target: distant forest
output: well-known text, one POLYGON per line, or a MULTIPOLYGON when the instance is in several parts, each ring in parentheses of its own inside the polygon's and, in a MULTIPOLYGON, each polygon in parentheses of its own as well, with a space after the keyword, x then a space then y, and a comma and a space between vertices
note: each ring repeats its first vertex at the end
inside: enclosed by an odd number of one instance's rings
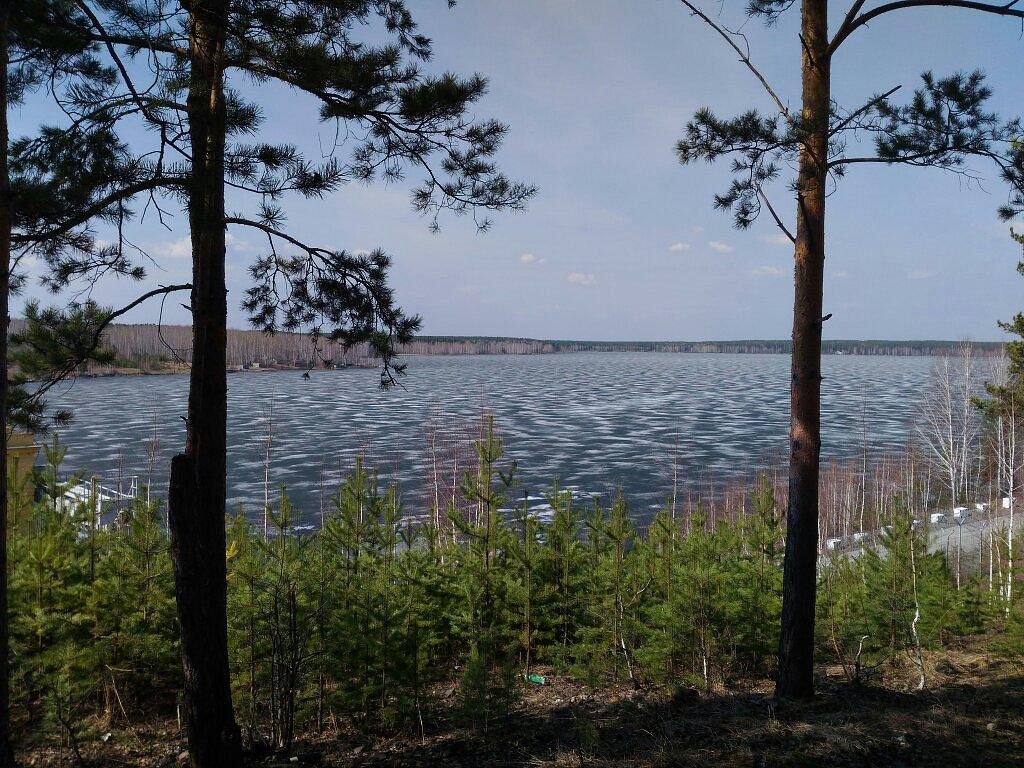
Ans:
MULTIPOLYGON (((551 354, 573 352, 657 352, 789 354, 789 340, 667 341, 654 342, 549 340, 504 337, 463 336, 421 336, 401 349, 405 355, 431 355, 551 354)), ((233 369, 268 368, 293 368, 376 365, 366 346, 360 344, 346 351, 339 345, 323 343, 315 350, 309 337, 301 334, 281 333, 271 336, 253 330, 228 330, 228 364, 233 369)), ((190 357, 191 329, 186 326, 139 324, 135 325, 113 325, 105 332, 105 343, 117 353, 116 369, 155 372, 173 370, 188 364, 190 357)), ((936 340, 908 341, 874 340, 834 340, 823 342, 823 354, 907 356, 935 356, 947 354, 961 342, 936 340)), ((976 349, 984 353, 995 353, 1003 346, 998 342, 974 342, 976 349)), ((94 369, 96 373, 115 372, 109 369, 94 369)))

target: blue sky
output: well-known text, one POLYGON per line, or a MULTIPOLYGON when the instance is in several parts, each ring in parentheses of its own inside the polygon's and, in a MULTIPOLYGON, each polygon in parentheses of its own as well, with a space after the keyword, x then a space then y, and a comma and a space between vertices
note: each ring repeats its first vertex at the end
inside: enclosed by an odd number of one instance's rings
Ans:
MULTIPOLYGON (((442 1, 410 2, 423 32, 435 41, 434 69, 485 73, 491 89, 475 112, 507 121, 511 131, 499 159, 509 175, 535 183, 541 191, 525 213, 496 216, 492 231, 478 234, 471 220, 447 217, 436 235, 409 204, 409 184, 348 185, 325 200, 289 205, 289 228, 312 242, 351 250, 381 247, 395 256, 393 282, 402 306, 424 316, 424 333, 588 339, 692 339, 785 338, 790 332, 792 252, 767 218, 745 233, 733 230, 729 216, 712 210, 711 197, 729 183, 726 165, 679 167, 672 149, 690 115, 704 105, 726 116, 750 107, 772 108, 759 86, 720 39, 674 0, 465 0, 450 11, 442 1)), ((939 171, 868 166, 854 169, 830 199, 825 308, 834 315, 825 328, 830 338, 999 338, 995 322, 1024 308, 1024 281, 1014 271, 1020 254, 994 213, 1006 193, 987 166, 977 166, 988 179, 978 186, 939 171)), ((834 97, 852 107, 897 84, 910 91, 925 68, 940 74, 982 68, 995 92, 992 107, 1004 116, 1024 113, 1023 41, 1019 23, 955 10, 906 10, 878 20, 847 43, 834 61, 834 97)), ((799 47, 793 10, 779 26, 767 30, 756 20, 745 23, 754 59, 785 99, 799 103, 799 47)), ((290 91, 274 88, 261 96, 268 115, 263 138, 290 141, 316 152, 320 137, 333 138, 333 128, 317 123, 314 104, 290 91)), ((170 233, 146 221, 134 236, 161 260, 163 271, 152 270, 153 284, 188 277, 188 253, 184 215, 177 215, 170 233)), ((262 244, 254 236, 234 231, 229 254, 231 325, 245 327, 238 305, 246 282, 245 267, 262 244)), ((130 300, 137 288, 111 284, 95 295, 112 306, 130 300)), ((30 102, 14 116, 14 134, 28 131, 42 114, 30 102)), ((744 24, 741 3, 727 3, 719 17, 733 28, 744 24)), ((154 321, 157 307, 140 308, 126 320, 154 321)), ((781 188, 775 202, 792 218, 793 206, 781 188)), ((185 312, 175 307, 165 312, 165 321, 184 322, 185 312)), ((836 2, 832 17, 840 19, 847 7, 836 2)))

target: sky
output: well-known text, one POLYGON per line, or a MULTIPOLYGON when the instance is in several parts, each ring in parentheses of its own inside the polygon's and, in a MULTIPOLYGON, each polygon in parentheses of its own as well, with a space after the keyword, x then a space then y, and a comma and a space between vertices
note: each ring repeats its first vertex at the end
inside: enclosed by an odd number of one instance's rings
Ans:
MULTIPOLYGON (((792 248, 766 216, 745 232, 733 229, 730 215, 712 209, 712 196, 730 183, 728 164, 679 166, 673 148, 693 112, 707 105, 725 117, 752 107, 770 111, 772 105, 750 73, 717 35, 674 0, 465 0, 449 10, 443 0, 409 0, 422 32, 433 38, 435 55, 428 69, 488 76, 490 92, 474 107, 474 115, 508 122, 509 135, 497 159, 508 176, 534 183, 540 191, 523 213, 497 214, 490 232, 479 233, 470 218, 446 216, 437 234, 409 203, 415 172, 400 184, 349 184, 323 200, 287 202, 289 230, 321 245, 352 250, 382 248, 395 257, 391 281, 403 309, 424 316, 423 334, 614 340, 685 340, 789 337, 792 305, 792 248)), ((829 198, 825 301, 827 338, 998 340, 996 322, 1024 309, 1024 280, 1015 273, 1020 251, 995 213, 1007 194, 989 166, 971 164, 984 178, 973 184, 939 170, 869 166, 854 168, 829 198)), ((940 75, 981 68, 995 93, 990 106, 1005 118, 1024 112, 1024 41, 1020 23, 951 9, 912 9, 884 16, 846 42, 833 63, 833 96, 851 108, 898 84, 909 93, 926 69, 940 75)), ((785 101, 799 105, 799 50, 795 10, 772 29, 743 16, 741 3, 704 3, 709 13, 748 35, 752 58, 785 101)), ((334 127, 319 123, 313 102, 285 88, 267 88, 258 95, 267 116, 261 139, 294 143, 312 152, 334 138, 334 127)), ((131 235, 157 259, 147 286, 189 279, 187 218, 180 211, 167 231, 150 216, 131 235)), ((228 260, 230 325, 246 327, 240 304, 250 263, 264 244, 246 231, 231 231, 228 260)), ((126 303, 140 292, 138 284, 100 285, 94 297, 111 307, 126 303)), ((13 115, 13 135, 30 131, 48 114, 30 101, 13 115)), ((154 322, 160 309, 156 303, 134 310, 124 321, 154 322)), ((796 215, 791 196, 781 187, 773 201, 791 219, 796 215)), ((188 322, 185 310, 168 301, 163 322, 188 322)), ((834 2, 833 18, 841 20, 846 4, 834 2)), ((46 296, 33 286, 23 298, 46 296)))

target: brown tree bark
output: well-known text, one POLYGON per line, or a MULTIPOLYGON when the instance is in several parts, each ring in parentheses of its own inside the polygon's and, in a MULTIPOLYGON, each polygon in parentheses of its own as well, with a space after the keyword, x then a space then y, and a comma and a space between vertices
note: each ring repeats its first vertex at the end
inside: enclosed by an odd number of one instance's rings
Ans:
POLYGON ((193 260, 193 287, 191 297, 193 321, 193 348, 185 451, 172 459, 169 494, 169 520, 184 673, 184 709, 191 763, 194 768, 231 768, 242 765, 240 735, 232 707, 227 646, 226 533, 226 416, 227 412, 226 337, 227 312, 225 270, 224 178, 225 114, 223 83, 225 31, 228 9, 226 0, 197 0, 189 4, 191 72, 188 99, 192 161, 192 179, 188 206, 193 260))
POLYGON ((10 2, 1 2, 0 9, 0 108, 2 112, 0 119, 0 768, 14 765, 10 739, 10 698, 8 576, 7 540, 8 536, 7 450, 8 434, 7 404, 8 396, 7 335, 9 320, 9 293, 10 287, 12 208, 13 203, 8 161, 9 137, 7 110, 8 99, 9 25, 11 6, 10 2))
POLYGON ((802 129, 804 135, 800 153, 797 190, 798 214, 795 253, 795 287, 791 381, 790 468, 779 663, 776 696, 780 698, 809 698, 814 695, 813 666, 818 530, 821 352, 826 185, 830 96, 827 11, 828 0, 802 0, 802 129))

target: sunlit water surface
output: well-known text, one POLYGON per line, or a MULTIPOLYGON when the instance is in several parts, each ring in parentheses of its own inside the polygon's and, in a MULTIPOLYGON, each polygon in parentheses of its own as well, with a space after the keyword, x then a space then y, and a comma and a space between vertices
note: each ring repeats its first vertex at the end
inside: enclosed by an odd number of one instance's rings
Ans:
MULTIPOLYGON (((410 357, 402 388, 380 392, 376 370, 313 371, 307 381, 296 371, 233 374, 229 376, 229 495, 231 503, 261 509, 264 495, 264 443, 272 404, 271 485, 284 485, 308 522, 319 513, 322 487, 330 493, 360 453, 405 490, 407 511, 420 511, 433 477, 432 433, 443 467, 447 442, 459 429, 471 430, 485 411, 492 412, 510 456, 518 460, 516 496, 530 495, 537 506, 554 477, 583 495, 625 491, 639 515, 660 502, 672 491, 673 455, 681 489, 750 472, 786 451, 790 358, 780 355, 625 353, 582 353, 529 356, 410 357)), ((149 476, 151 446, 156 443, 153 491, 163 496, 169 459, 183 444, 188 381, 186 375, 82 379, 50 398, 53 406, 72 408, 76 419, 60 436, 69 447, 64 469, 102 476, 149 476)), ((865 440, 873 450, 899 449, 911 434, 910 425, 934 361, 929 358, 832 356, 825 358, 823 390, 823 448, 826 458, 859 455, 865 440)))

